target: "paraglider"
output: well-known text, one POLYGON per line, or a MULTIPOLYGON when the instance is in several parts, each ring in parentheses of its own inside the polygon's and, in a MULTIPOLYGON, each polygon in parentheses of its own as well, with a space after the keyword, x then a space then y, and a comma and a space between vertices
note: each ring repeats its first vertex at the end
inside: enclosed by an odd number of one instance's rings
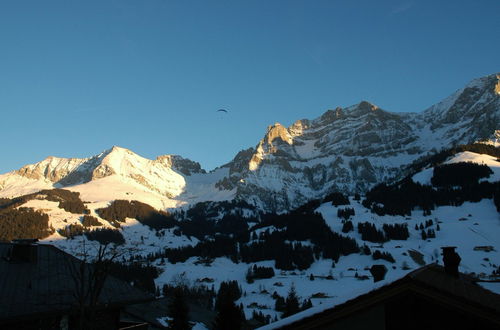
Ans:
POLYGON ((225 109, 218 109, 217 112, 222 112, 227 113, 229 112, 225 109))

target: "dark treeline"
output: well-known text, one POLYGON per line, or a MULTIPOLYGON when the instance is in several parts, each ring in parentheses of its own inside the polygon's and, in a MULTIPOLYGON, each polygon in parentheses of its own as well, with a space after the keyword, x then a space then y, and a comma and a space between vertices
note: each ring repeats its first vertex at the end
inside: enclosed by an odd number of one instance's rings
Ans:
POLYGON ((383 229, 387 238, 390 240, 407 240, 409 237, 409 233, 407 224, 383 224, 383 229))
POLYGON ((421 230, 421 237, 424 241, 425 240, 432 238, 435 238, 436 236, 435 231, 432 229, 428 229, 427 231, 423 230, 421 230))
POLYGON ((165 297, 171 297, 176 290, 181 290, 183 296, 189 301, 195 303, 208 309, 212 310, 214 306, 214 301, 216 296, 216 292, 214 288, 210 288, 205 285, 198 285, 190 286, 185 283, 177 284, 169 284, 167 283, 163 285, 161 292, 165 297))
POLYGON ((433 176, 431 179, 431 183, 435 186, 463 186, 476 184, 480 179, 489 177, 493 172, 487 165, 468 162, 459 162, 461 163, 445 164, 436 166, 433 171, 433 176))
POLYGON ((10 199, 11 198, 0 198, 0 211, 8 209, 12 209, 17 207, 21 205, 26 202, 23 198, 19 197, 18 197, 10 199))
POLYGON ((219 289, 217 293, 216 298, 215 308, 218 309, 220 306, 221 300, 223 300, 222 297, 226 297, 233 301, 235 301, 239 299, 242 295, 242 290, 237 281, 235 280, 231 280, 226 282, 225 281, 221 282, 219 289))
MULTIPOLYGON (((300 206, 291 212, 300 213, 308 213, 312 212, 319 207, 323 203, 331 202, 331 204, 335 206, 346 205, 351 205, 348 197, 339 192, 334 192, 329 194, 322 199, 315 199, 311 200, 300 206)), ((358 198, 359 196, 357 193, 356 195, 358 198)))
POLYGON ((253 267, 249 267, 246 274, 246 279, 248 283, 252 283, 256 279, 265 279, 274 277, 275 275, 274 269, 272 267, 268 267, 253 265, 253 267))
MULTIPOLYGON (((267 231, 262 232, 259 241, 263 241, 265 250, 277 246, 277 241, 309 241, 314 244, 314 256, 319 257, 328 258, 337 261, 340 256, 358 252, 359 248, 355 240, 331 231, 330 227, 326 224, 321 214, 309 210, 293 211, 289 213, 278 215, 270 215, 264 216, 261 222, 253 229, 271 226, 280 229, 270 233, 267 231)), ((312 247, 299 245, 293 248, 301 253, 311 254, 307 251, 312 247)), ((253 246, 250 243, 249 247, 253 246)), ((283 246, 282 248, 288 248, 283 246)))
POLYGON ((441 164, 451 157, 458 153, 468 151, 480 154, 486 154, 500 159, 500 148, 491 145, 479 143, 474 144, 470 144, 457 146, 453 148, 445 150, 433 155, 424 157, 417 161, 413 163, 410 167, 411 172, 415 173, 420 171, 424 169, 430 165, 433 167, 437 166, 441 164))
POLYGON ((111 243, 118 245, 124 244, 125 240, 122 233, 118 230, 105 228, 100 228, 93 230, 84 232, 85 236, 90 240, 98 241, 100 244, 105 245, 111 243))
POLYGON ((185 220, 177 222, 179 227, 184 234, 188 233, 193 235, 195 229, 190 227, 193 223, 202 224, 201 228, 210 228, 203 234, 202 241, 195 246, 189 246, 166 250, 151 257, 153 258, 166 257, 171 262, 183 262, 190 257, 213 258, 226 256, 237 262, 252 263, 265 260, 275 260, 275 268, 288 270, 295 269, 307 269, 317 259, 321 257, 337 261, 341 255, 359 252, 359 248, 355 240, 338 234, 331 231, 320 214, 307 211, 296 211, 279 215, 274 214, 262 215, 261 222, 249 229, 247 219, 232 215, 226 216, 217 222, 210 220, 185 220), (273 230, 266 229, 256 236, 255 230, 268 227, 277 229, 273 230), (310 241, 311 245, 304 245, 300 241, 310 241), (253 240, 249 242, 250 232, 252 232, 253 240))
POLYGON ((235 200, 231 201, 209 202, 211 201, 197 203, 192 207, 186 211, 185 218, 194 221, 204 219, 211 219, 216 220, 220 214, 231 214, 236 215, 241 217, 244 210, 257 214, 258 213, 255 207, 242 200, 235 200))
POLYGON ((280 233, 276 231, 263 236, 263 240, 246 245, 240 246, 240 251, 241 261, 248 263, 269 260, 275 260, 275 267, 284 270, 291 270, 296 269, 303 270, 308 268, 314 261, 314 250, 309 246, 305 246, 300 243, 295 243, 295 244, 284 242, 280 233))
POLYGON ((54 232, 54 230, 48 226, 49 218, 47 214, 35 211, 33 209, 29 208, 9 209, 7 208, 0 211, 0 241, 10 241, 14 239, 25 239, 36 238, 40 239, 48 236, 54 232))
POLYGON ((178 221, 176 224, 179 228, 179 232, 189 237, 193 236, 201 240, 214 235, 217 233, 234 236, 237 241, 242 242, 248 241, 248 223, 259 221, 260 215, 255 208, 244 201, 238 200, 233 201, 211 202, 202 202, 196 204, 185 212, 177 215, 178 221))
POLYGON ((350 204, 348 197, 339 192, 333 192, 324 197, 323 202, 331 202, 333 206, 348 205, 350 204))
POLYGON ((369 208, 378 215, 411 215, 411 211, 416 207, 419 207, 425 210, 430 210, 434 208, 435 202, 433 199, 433 190, 431 186, 425 186, 418 183, 414 183, 411 179, 407 179, 399 184, 393 185, 388 185, 384 183, 377 185, 367 193, 362 203, 367 208, 369 208))
POLYGON ((241 329, 246 320, 242 304, 238 306, 234 302, 241 297, 242 292, 236 281, 230 281, 228 282, 222 282, 216 296, 215 309, 217 314, 213 322, 213 328, 220 330, 236 330, 241 329))
MULTIPOLYGON (((34 199, 43 199, 55 202, 59 202, 59 207, 68 212, 79 214, 87 214, 88 210, 80 199, 78 192, 73 192, 62 189, 53 189, 51 190, 42 190, 38 192, 14 198, 13 199, 5 198, 0 198, 0 240, 5 240, 9 241, 14 239, 33 238, 45 238, 54 232, 53 228, 49 227, 49 219, 48 215, 34 210, 30 208, 20 207, 23 204, 34 199)), ((66 230, 60 231, 65 237, 72 237, 82 234, 81 226, 77 225, 66 230)))
POLYGON ((358 233, 360 233, 362 237, 362 240, 376 243, 380 243, 388 241, 383 231, 377 229, 375 225, 373 223, 367 222, 360 223, 362 222, 358 223, 358 233))
POLYGON ((246 218, 232 214, 226 214, 219 221, 198 217, 197 217, 192 220, 180 220, 176 223, 181 233, 187 236, 193 236, 201 240, 207 237, 213 236, 217 233, 235 236, 236 240, 241 241, 248 241, 248 222, 252 221, 256 222, 257 220, 253 218, 246 218))
POLYGON ((286 317, 292 315, 309 308, 313 306, 310 299, 303 300, 302 304, 300 304, 300 298, 297 294, 294 285, 292 284, 286 298, 281 296, 275 291, 272 296, 275 301, 275 310, 281 312, 282 312, 282 317, 286 317))
POLYGON ((216 235, 214 238, 201 241, 195 246, 186 246, 178 248, 173 248, 167 249, 162 253, 155 254, 152 259, 163 257, 167 258, 171 263, 182 262, 186 261, 189 257, 198 257, 211 259, 224 256, 230 258, 234 261, 238 262, 238 254, 236 242, 233 238, 225 235, 216 235))
POLYGON ((382 231, 376 228, 375 224, 368 222, 359 223, 358 224, 358 233, 360 233, 362 237, 362 240, 368 241, 376 243, 381 243, 385 242, 389 240, 408 240, 409 234, 407 224, 383 224, 382 231))
MULTIPOLYGON (((68 212, 79 214, 87 214, 88 210, 80 199, 78 192, 73 192, 62 189, 53 189, 51 190, 42 190, 38 192, 10 199, 6 198, 0 198, 0 240, 4 240, 9 241, 14 239, 33 238, 41 239, 46 237, 53 233, 54 229, 49 227, 49 219, 48 215, 34 210, 30 208, 20 207, 23 204, 34 199, 43 199, 55 202, 59 202, 59 207, 68 212)), ((84 233, 78 224, 66 230, 60 231, 65 237, 72 237, 84 233)))
POLYGON ((81 221, 83 226, 85 227, 98 226, 102 226, 102 223, 99 222, 97 218, 89 215, 84 215, 81 221))
MULTIPOLYGON (((320 214, 308 212, 303 213, 292 212, 287 214, 277 215, 265 215, 260 223, 253 227, 252 230, 269 227, 276 227, 274 231, 268 230, 262 231, 258 237, 254 234, 254 240, 249 243, 249 232, 242 223, 227 220, 227 224, 223 222, 216 225, 223 229, 231 223, 238 224, 228 227, 224 235, 218 234, 193 246, 165 250, 163 256, 168 258, 170 262, 179 262, 195 256, 212 258, 225 256, 230 258, 234 261, 240 261, 248 263, 274 259, 276 268, 289 270, 294 269, 307 269, 318 257, 328 258, 337 261, 340 256, 358 252, 359 248, 354 239, 342 236, 331 231, 320 214), (311 241, 312 246, 304 245, 299 241, 311 241)), ((212 230, 216 232, 216 226, 212 230)))
POLYGON ((122 233, 119 230, 106 228, 99 228, 92 230, 79 224, 69 224, 65 228, 57 230, 59 234, 67 238, 72 239, 77 236, 86 235, 87 239, 96 241, 103 245, 113 243, 117 245, 125 244, 125 240, 122 233))
POLYGON ((134 285, 136 287, 154 294, 156 287, 154 281, 160 274, 160 270, 153 266, 140 264, 142 263, 135 262, 128 264, 120 263, 116 262, 112 262, 109 269, 109 273, 114 276, 134 285))
POLYGON ((377 250, 372 253, 372 257, 375 261, 376 260, 382 259, 390 262, 394 264, 395 260, 392 255, 388 252, 382 252, 378 250, 377 250))
POLYGON ((436 167, 432 181, 440 185, 435 187, 413 182, 412 178, 407 178, 393 185, 381 184, 375 187, 367 193, 363 205, 379 215, 410 215, 412 210, 419 207, 428 216, 435 207, 448 205, 459 206, 466 202, 478 202, 484 198, 493 199, 498 210, 500 211, 500 182, 479 182, 479 179, 483 177, 490 169, 483 165, 467 163, 456 163, 451 166, 447 165, 436 167), (460 177, 465 177, 468 179, 458 178, 460 177))
POLYGON ((344 221, 343 224, 342 231, 343 233, 347 233, 351 231, 353 231, 354 227, 352 221, 348 220, 349 221, 344 221))
POLYGON ((70 239, 72 239, 77 236, 83 235, 86 230, 82 225, 78 224, 71 224, 62 229, 59 229, 58 232, 60 235, 70 239))
POLYGON ((153 229, 157 230, 174 227, 176 224, 175 218, 171 215, 162 211, 158 211, 151 206, 147 204, 138 201, 118 200, 114 200, 108 207, 99 209, 96 210, 100 217, 111 222, 117 221, 120 222, 124 222, 126 218, 135 218, 141 223, 148 226, 153 229))
POLYGON ((59 208, 63 209, 68 212, 76 214, 87 214, 89 211, 81 200, 80 197, 80 193, 62 189, 54 189, 50 190, 43 190, 36 194, 46 195, 47 200, 55 202, 59 202, 59 208))
POLYGON ((248 227, 247 222, 252 221, 256 222, 257 218, 244 218, 241 211, 246 208, 247 204, 241 201, 216 203, 210 202, 199 203, 188 210, 179 214, 170 214, 162 211, 158 211, 149 205, 137 201, 115 200, 107 207, 96 210, 99 216, 111 222, 124 222, 126 218, 135 218, 141 223, 148 226, 152 229, 159 230, 169 228, 178 227, 177 232, 185 235, 189 237, 192 236, 202 240, 206 237, 214 236, 216 233, 240 236, 239 240, 249 240, 245 237, 248 233, 248 227), (220 219, 218 219, 219 215, 223 210, 225 215, 220 219), (233 211, 229 211, 231 207, 237 207, 233 211))
POLYGON ((337 217, 347 220, 352 216, 356 215, 355 214, 355 210, 352 208, 347 208, 343 209, 338 209, 337 212, 337 217))
POLYGON ((498 212, 500 212, 500 184, 497 184, 494 191, 494 199, 493 199, 496 206, 498 212))
POLYGON ((62 189, 53 189, 49 190, 42 190, 38 192, 17 197, 11 199, 7 198, 0 198, 0 210, 13 209, 33 199, 43 199, 55 202, 59 202, 59 208, 66 210, 68 212, 78 214, 87 214, 89 211, 79 197, 80 193, 62 189))

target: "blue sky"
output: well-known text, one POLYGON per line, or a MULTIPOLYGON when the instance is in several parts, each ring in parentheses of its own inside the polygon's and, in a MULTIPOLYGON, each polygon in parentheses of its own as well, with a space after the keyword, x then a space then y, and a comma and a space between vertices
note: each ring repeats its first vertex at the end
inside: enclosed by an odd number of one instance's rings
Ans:
POLYGON ((318 117, 326 110, 367 100, 389 111, 421 111, 452 93, 474 78, 500 71, 499 61, 500 47, 500 0, 460 1, 316 1, 271 0, 237 1, 151 0, 41 1, 5 0, 0 2, 0 102, 2 151, 0 174, 39 161, 50 155, 62 157, 88 157, 117 144, 148 158, 164 154, 178 154, 201 163, 204 168, 211 169, 231 160, 238 151, 256 145, 268 126, 276 121, 288 126, 298 119, 318 117), (227 115, 216 111, 221 108, 228 109, 227 115))

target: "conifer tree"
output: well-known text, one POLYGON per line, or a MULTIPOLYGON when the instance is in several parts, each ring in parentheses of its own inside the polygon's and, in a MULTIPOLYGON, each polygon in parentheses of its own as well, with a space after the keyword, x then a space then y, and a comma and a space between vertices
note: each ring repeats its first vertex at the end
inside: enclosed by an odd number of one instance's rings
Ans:
POLYGON ((370 255, 371 254, 371 250, 370 249, 365 243, 362 248, 363 254, 368 255, 370 255))
POLYGON ((241 291, 236 281, 231 281, 227 282, 222 282, 217 297, 216 306, 217 314, 213 324, 213 329, 220 330, 237 330, 241 328, 245 319, 242 304, 239 308, 235 303, 235 300, 241 296, 241 291))
POLYGON ((421 232, 421 236, 423 240, 426 240, 427 239, 427 235, 425 231, 426 230, 422 230, 421 232))
POLYGON ((176 287, 173 292, 173 296, 170 305, 169 303, 169 308, 170 316, 172 317, 172 321, 170 322, 169 329, 176 330, 187 330, 191 328, 189 325, 189 309, 184 297, 184 294, 182 288, 176 287))
POLYGON ((282 317, 286 317, 297 313, 300 311, 299 300, 299 299, 296 292, 294 284, 292 282, 292 285, 288 293, 288 295, 285 301, 285 309, 282 317))
POLYGON ((312 303, 310 299, 307 299, 303 301, 301 308, 301 310, 305 310, 309 308, 313 307, 312 303))
POLYGON ((228 295, 224 295, 220 297, 221 301, 219 301, 217 314, 213 324, 213 330, 237 330, 241 329, 244 319, 242 311, 228 295))
POLYGON ((275 303, 275 310, 278 311, 284 311, 285 309, 285 299, 281 296, 277 295, 275 303))

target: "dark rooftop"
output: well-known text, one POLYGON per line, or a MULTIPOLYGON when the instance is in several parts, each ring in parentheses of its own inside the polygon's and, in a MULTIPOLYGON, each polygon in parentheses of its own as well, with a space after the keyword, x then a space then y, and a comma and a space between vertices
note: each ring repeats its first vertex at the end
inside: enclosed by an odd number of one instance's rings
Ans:
POLYGON ((457 278, 446 273, 444 267, 436 264, 430 264, 407 274, 407 275, 399 281, 411 279, 419 284, 431 287, 434 290, 456 297, 463 298, 472 303, 477 304, 485 308, 493 310, 500 315, 500 295, 492 292, 484 288, 477 284, 476 279, 460 272, 457 278))
MULTIPOLYGON (((30 246, 36 252, 30 254, 29 260, 24 260, 12 258, 12 249, 17 244, 9 243, 0 243, 0 320, 45 314, 67 312, 76 306, 76 291, 75 270, 79 269, 80 260, 53 246, 40 244, 30 246)), ((133 287, 128 283, 108 275, 98 300, 100 306, 119 306, 137 302, 152 300, 153 296, 133 287)))
POLYGON ((482 287, 476 283, 476 279, 460 272, 458 276, 447 273, 444 267, 437 264, 430 264, 410 272, 402 278, 355 298, 333 307, 288 323, 282 323, 275 328, 278 329, 286 329, 303 328, 302 325, 310 321, 330 315, 342 315, 343 311, 356 310, 356 308, 376 303, 403 290, 413 290, 428 296, 434 296, 440 300, 454 301, 468 306, 468 309, 473 310, 493 320, 496 324, 500 324, 500 295, 490 291, 482 287))

